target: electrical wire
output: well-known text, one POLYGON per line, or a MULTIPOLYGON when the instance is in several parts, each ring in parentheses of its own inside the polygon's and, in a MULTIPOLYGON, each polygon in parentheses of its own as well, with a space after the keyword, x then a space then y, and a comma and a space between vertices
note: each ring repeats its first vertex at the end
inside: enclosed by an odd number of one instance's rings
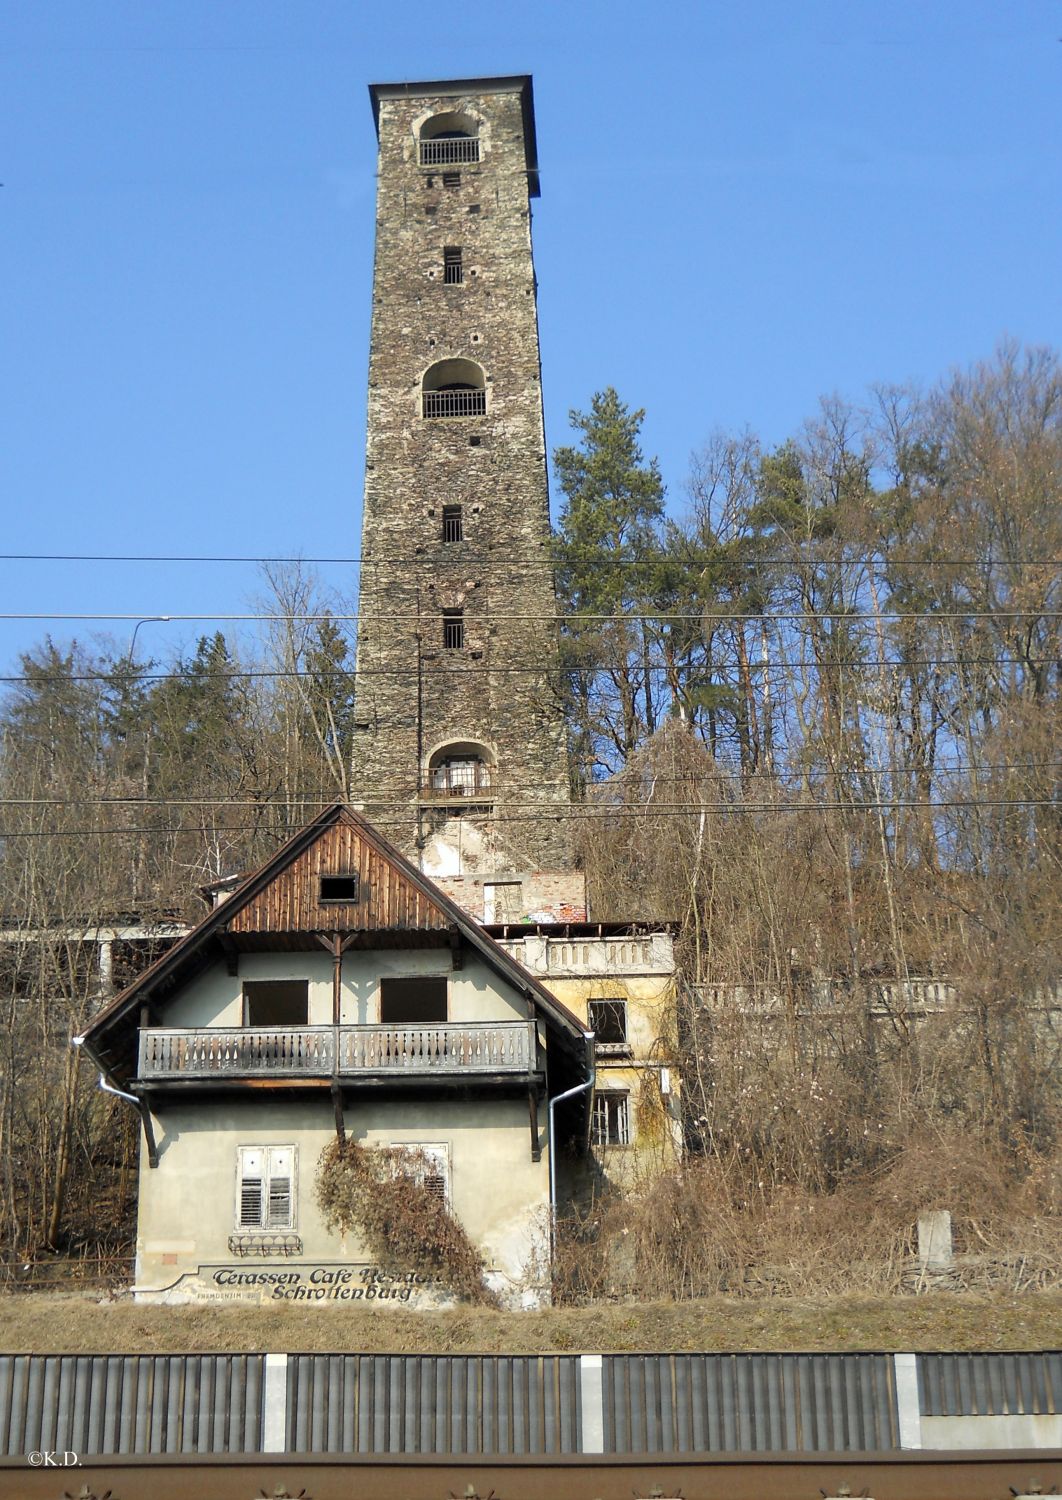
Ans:
MULTIPOLYGON (((535 555, 526 557, 507 552, 494 559, 490 553, 466 551, 459 558, 432 558, 424 553, 334 557, 222 555, 0 553, 0 562, 157 563, 355 566, 425 564, 464 567, 471 561, 501 561, 503 565, 548 562, 561 569, 566 560, 535 555)), ((824 557, 804 559, 787 556, 752 556, 747 561, 757 566, 798 568, 872 566, 924 568, 953 567, 999 568, 1016 567, 1062 567, 1062 559, 1018 558, 984 558, 896 559, 886 554, 868 557, 824 557)), ((610 569, 621 568, 659 567, 664 560, 617 558, 602 548, 599 561, 610 569)), ((709 552, 699 556, 695 553, 664 565, 717 564, 727 560, 709 552)), ((580 568, 593 559, 580 553, 578 560, 580 568)))

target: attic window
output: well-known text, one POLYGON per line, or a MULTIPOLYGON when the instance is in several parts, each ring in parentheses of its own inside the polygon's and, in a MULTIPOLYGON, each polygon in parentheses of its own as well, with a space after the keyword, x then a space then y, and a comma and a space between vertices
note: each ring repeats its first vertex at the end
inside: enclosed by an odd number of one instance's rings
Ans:
POLYGON ((324 875, 320 876, 320 901, 325 902, 350 903, 359 901, 359 877, 356 872, 346 874, 324 875))
POLYGON ((308 1024, 308 980, 272 980, 268 981, 246 981, 243 986, 244 1024, 249 1027, 277 1027, 304 1026, 308 1024))

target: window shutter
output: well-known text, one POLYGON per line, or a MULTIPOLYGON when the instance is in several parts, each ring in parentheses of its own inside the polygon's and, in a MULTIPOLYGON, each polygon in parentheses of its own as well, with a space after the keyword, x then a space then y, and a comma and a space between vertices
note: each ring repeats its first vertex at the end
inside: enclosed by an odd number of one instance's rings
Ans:
POLYGON ((283 1148, 270 1151, 270 1161, 267 1228, 288 1228, 292 1222, 292 1153, 290 1149, 283 1148))
POLYGON ((264 1152, 256 1149, 241 1149, 239 1161, 239 1194, 238 1217, 240 1227, 260 1227, 264 1220, 264 1152))

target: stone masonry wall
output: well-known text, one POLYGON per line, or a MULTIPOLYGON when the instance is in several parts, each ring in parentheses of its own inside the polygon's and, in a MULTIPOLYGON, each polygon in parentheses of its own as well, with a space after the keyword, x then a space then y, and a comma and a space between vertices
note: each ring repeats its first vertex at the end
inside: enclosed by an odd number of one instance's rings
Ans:
POLYGON ((543 813, 569 797, 565 736, 556 683, 556 611, 550 563, 547 474, 522 96, 522 79, 485 84, 483 93, 426 95, 414 85, 397 96, 379 95, 379 165, 356 702, 358 733, 351 797, 396 845, 439 875, 571 867, 567 819, 543 813), (482 745, 494 764, 490 798, 462 810, 459 846, 454 842, 454 810, 423 796, 431 754, 445 744, 482 745), (478 362, 485 375, 486 415, 426 420, 421 414, 421 377, 434 362, 454 357, 478 362), (456 111, 479 124, 480 161, 449 168, 419 166, 418 132, 437 113, 456 111), (466 641, 461 649, 444 648, 443 612, 462 609, 466 641), (444 542, 442 511, 461 505, 464 540, 444 542), (463 280, 454 286, 444 282, 444 248, 461 248, 463 280), (456 185, 444 185, 443 172, 459 174, 456 185))

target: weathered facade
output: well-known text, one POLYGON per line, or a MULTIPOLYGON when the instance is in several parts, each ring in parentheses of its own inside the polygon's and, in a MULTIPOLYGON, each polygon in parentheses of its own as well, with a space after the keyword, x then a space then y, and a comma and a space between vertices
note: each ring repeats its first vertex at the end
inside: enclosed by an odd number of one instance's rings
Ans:
POLYGON ((590 1060, 583 1026, 546 989, 350 809, 336 804, 213 908, 203 921, 98 1015, 80 1042, 108 1080, 139 1108, 144 1126, 138 1217, 136 1292, 147 1298, 263 1297, 270 1300, 420 1302, 436 1294, 416 1267, 378 1266, 356 1227, 344 1234, 326 1224, 315 1191, 321 1153, 337 1135, 415 1162, 476 1244, 495 1292, 513 1303, 539 1294, 548 1253, 553 1122, 559 1140, 586 1149, 589 1100, 586 1087, 551 1114, 550 1100, 589 1081, 590 1060))
POLYGON ((357 667, 358 743, 351 799, 406 853, 480 919, 497 921, 533 913, 583 917, 583 881, 574 868, 565 809, 570 795, 564 727, 555 677, 557 649, 530 204, 539 193, 531 78, 507 78, 373 86, 371 93, 380 141, 357 667))

